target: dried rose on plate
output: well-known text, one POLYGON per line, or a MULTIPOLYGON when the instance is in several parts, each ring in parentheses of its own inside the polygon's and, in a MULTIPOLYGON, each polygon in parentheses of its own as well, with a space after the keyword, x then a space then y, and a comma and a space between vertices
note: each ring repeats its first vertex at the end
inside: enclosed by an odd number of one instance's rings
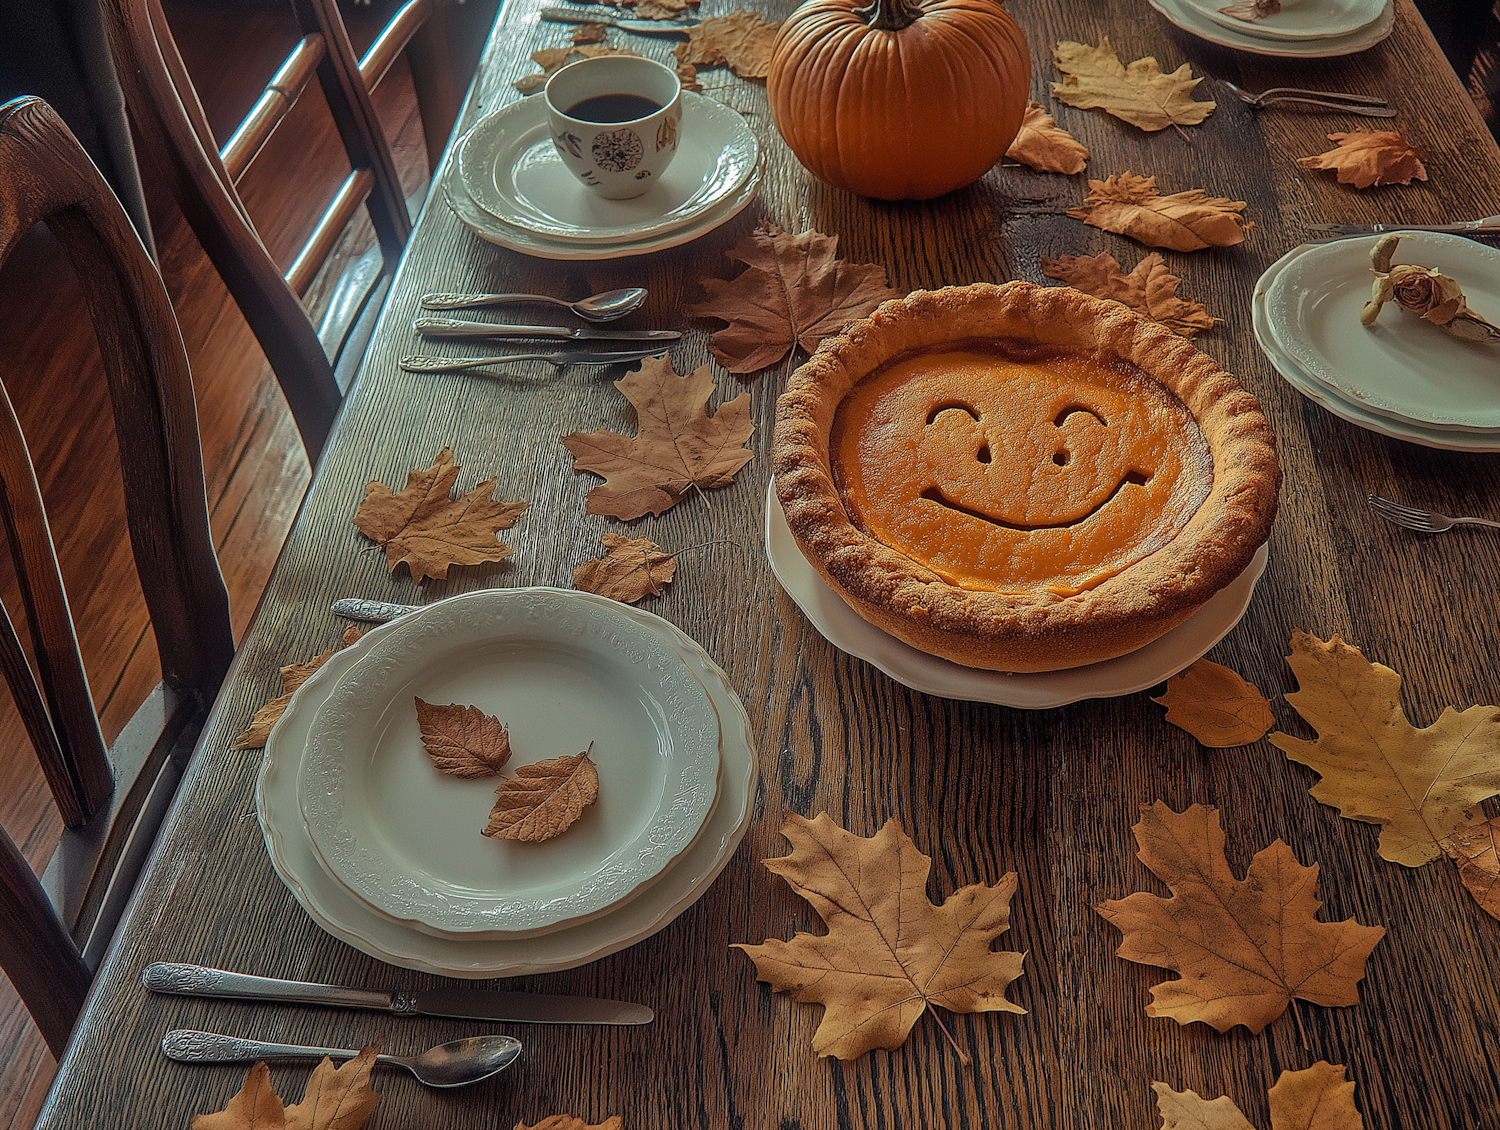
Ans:
POLYGON ((1367 327, 1375 323, 1384 304, 1391 301, 1465 340, 1473 341, 1500 340, 1500 329, 1469 308, 1462 288, 1456 280, 1431 268, 1412 264, 1391 265, 1401 235, 1389 235, 1380 241, 1371 251, 1372 270, 1375 275, 1371 300, 1361 312, 1360 322, 1367 327))

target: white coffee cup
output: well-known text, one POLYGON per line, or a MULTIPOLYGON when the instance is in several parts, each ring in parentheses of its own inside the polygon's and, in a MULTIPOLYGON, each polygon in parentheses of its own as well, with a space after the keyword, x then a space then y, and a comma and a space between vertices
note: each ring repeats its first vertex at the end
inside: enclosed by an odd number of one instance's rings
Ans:
POLYGON ((681 129, 681 84, 674 70, 643 57, 607 55, 581 60, 557 70, 547 81, 543 94, 554 143, 564 165, 584 183, 607 199, 625 199, 643 194, 658 181, 676 153, 681 129))

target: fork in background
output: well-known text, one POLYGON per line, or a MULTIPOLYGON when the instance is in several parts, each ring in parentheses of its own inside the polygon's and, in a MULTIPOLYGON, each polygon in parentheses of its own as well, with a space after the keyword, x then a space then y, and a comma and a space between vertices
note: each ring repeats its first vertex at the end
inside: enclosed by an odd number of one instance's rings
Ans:
POLYGON ((1273 88, 1257 94, 1244 90, 1228 80, 1220 80, 1244 103, 1256 109, 1264 108, 1279 102, 1294 102, 1315 105, 1364 116, 1388 118, 1397 116, 1397 111, 1388 107, 1385 99, 1363 95, 1292 88, 1273 88))
POLYGON ((1369 494, 1366 501, 1374 512, 1394 525, 1420 533, 1432 534, 1445 531, 1458 524, 1469 524, 1500 528, 1500 522, 1471 517, 1451 517, 1424 509, 1402 505, 1380 496, 1369 494))

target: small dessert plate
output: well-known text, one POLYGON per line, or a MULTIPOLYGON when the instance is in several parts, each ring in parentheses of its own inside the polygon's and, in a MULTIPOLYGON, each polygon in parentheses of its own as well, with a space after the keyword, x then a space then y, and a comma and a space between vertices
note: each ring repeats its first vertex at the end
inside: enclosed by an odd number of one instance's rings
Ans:
MULTIPOLYGON (((1248 53, 1283 58, 1331 58, 1365 51, 1386 39, 1394 29, 1395 16, 1393 2, 1387 0, 1373 21, 1347 34, 1306 39, 1271 39, 1251 34, 1214 22, 1188 0, 1148 0, 1151 6, 1172 24, 1208 42, 1248 53)), ((1231 20, 1235 25, 1244 22, 1231 20)))
POLYGON ((1283 0, 1282 9, 1275 15, 1252 21, 1240 20, 1219 10, 1229 5, 1229 0, 1180 0, 1184 4, 1215 23, 1249 36, 1277 40, 1318 40, 1353 34, 1377 20, 1386 6, 1385 0, 1283 0))

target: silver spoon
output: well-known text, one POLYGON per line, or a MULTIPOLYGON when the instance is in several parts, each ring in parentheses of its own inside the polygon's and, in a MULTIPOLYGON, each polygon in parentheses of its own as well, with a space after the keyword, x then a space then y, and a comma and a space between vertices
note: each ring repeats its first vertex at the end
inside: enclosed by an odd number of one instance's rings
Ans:
POLYGON ((640 286, 607 291, 576 302, 571 302, 545 295, 525 294, 435 293, 422 296, 421 306, 428 309, 453 309, 469 307, 525 303, 544 303, 564 307, 588 321, 599 322, 609 321, 623 316, 637 309, 647 297, 648 291, 640 286))
MULTIPOLYGON (((394 1064, 406 1068, 421 1082, 434 1088, 450 1088, 475 1083, 495 1075, 515 1061, 521 1053, 522 1045, 513 1037, 502 1035, 485 1035, 456 1040, 436 1046, 414 1057, 378 1054, 376 1063, 394 1064)), ((172 1030, 164 1036, 161 1047, 165 1055, 178 1062, 201 1063, 225 1063, 294 1058, 323 1058, 349 1059, 359 1055, 358 1051, 271 1043, 194 1030, 172 1030)))

